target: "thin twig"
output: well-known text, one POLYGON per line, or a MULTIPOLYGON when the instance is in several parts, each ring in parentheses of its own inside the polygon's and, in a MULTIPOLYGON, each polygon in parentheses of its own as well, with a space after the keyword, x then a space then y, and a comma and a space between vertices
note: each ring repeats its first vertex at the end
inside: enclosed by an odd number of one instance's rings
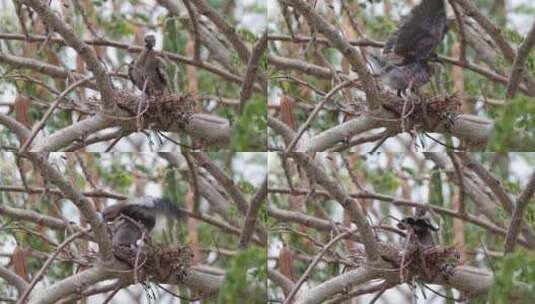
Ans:
POLYGON ((36 275, 35 275, 30 284, 23 294, 16 303, 21 304, 25 302, 26 299, 39 280, 41 279, 45 272, 49 267, 61 250, 71 242, 83 234, 84 234, 91 230, 91 228, 88 228, 77 232, 73 234, 66 239, 55 249, 54 253, 50 255, 36 275))
POLYGON ((44 115, 40 122, 34 127, 32 132, 30 136, 23 145, 19 151, 21 154, 26 152, 26 151, 37 134, 44 126, 46 122, 50 117, 53 112, 66 95, 79 86, 91 80, 94 77, 90 76, 92 77, 87 77, 77 81, 65 89, 56 99, 44 115))
POLYGON ((330 101, 331 97, 335 94, 341 89, 351 84, 353 82, 349 80, 350 81, 345 81, 339 84, 329 91, 325 96, 321 102, 316 105, 316 106, 305 122, 300 128, 296 135, 292 140, 286 149, 285 153, 292 151, 294 147, 297 143, 300 138, 303 134, 309 127, 312 121, 316 116, 326 102, 330 101))
POLYGON ((298 291, 301 286, 307 279, 310 274, 321 258, 334 244, 348 235, 357 231, 357 229, 352 229, 352 230, 344 232, 338 235, 334 238, 321 249, 315 257, 313 261, 311 262, 290 293, 286 298, 283 304, 287 304, 292 303, 291 301, 298 291))

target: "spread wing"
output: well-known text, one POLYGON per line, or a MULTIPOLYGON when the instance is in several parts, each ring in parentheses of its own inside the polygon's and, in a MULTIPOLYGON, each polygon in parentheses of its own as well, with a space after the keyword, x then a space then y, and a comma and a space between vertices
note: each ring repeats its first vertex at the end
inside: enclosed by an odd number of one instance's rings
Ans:
POLYGON ((408 63, 419 60, 425 60, 431 58, 437 45, 439 45, 447 31, 447 20, 443 0, 423 0, 420 4, 413 8, 410 13, 401 23, 397 30, 390 36, 385 45, 383 52, 390 62, 396 64, 408 63))
POLYGON ((181 219, 185 217, 185 213, 169 200, 164 198, 162 199, 151 197, 144 197, 132 200, 122 208, 121 213, 141 222, 149 231, 153 229, 155 225, 157 217, 161 215, 178 219, 181 219))

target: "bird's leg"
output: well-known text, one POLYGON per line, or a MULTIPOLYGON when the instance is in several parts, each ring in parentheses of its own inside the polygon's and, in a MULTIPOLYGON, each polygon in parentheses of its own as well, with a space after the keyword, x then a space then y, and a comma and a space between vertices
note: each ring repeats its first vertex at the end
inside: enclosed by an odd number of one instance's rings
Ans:
POLYGON ((432 279, 430 271, 426 264, 425 253, 425 252, 424 248, 420 245, 419 244, 418 256, 422 267, 426 277, 426 279, 432 279))

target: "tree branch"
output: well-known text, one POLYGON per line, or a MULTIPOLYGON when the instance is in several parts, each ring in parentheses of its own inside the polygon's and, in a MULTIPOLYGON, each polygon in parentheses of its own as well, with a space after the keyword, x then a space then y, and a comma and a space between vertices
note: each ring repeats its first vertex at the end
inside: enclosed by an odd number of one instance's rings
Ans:
POLYGON ((510 75, 509 76, 509 80, 507 85, 506 98, 509 99, 514 97, 520 82, 520 79, 525 68, 525 62, 527 59, 531 50, 535 44, 535 21, 531 28, 526 37, 520 46, 519 45, 518 51, 512 66, 510 75))
POLYGON ((17 290, 19 296, 21 296, 24 292, 28 286, 28 283, 21 277, 14 272, 5 267, 1 265, 0 266, 0 277, 7 281, 9 284, 14 286, 17 290))
POLYGON ((380 103, 378 99, 378 90, 375 81, 371 75, 364 60, 356 48, 354 47, 333 27, 322 17, 316 13, 313 7, 301 0, 286 0, 290 3, 306 18, 310 25, 314 27, 326 37, 344 56, 351 64, 358 74, 363 86, 369 106, 372 110, 380 108, 380 103))
POLYGON ((339 182, 332 179, 321 169, 319 164, 303 153, 294 153, 289 154, 300 166, 304 168, 310 178, 320 184, 333 198, 337 200, 340 205, 346 209, 357 226, 362 239, 369 262, 372 263, 379 260, 379 256, 376 246, 375 236, 361 209, 353 199, 348 195, 339 182))
MULTIPOLYGON (((259 62, 267 47, 267 32, 266 30, 253 48, 252 54, 248 63, 247 70, 243 80, 240 92, 240 98, 239 111, 240 115, 242 114, 245 104, 250 98, 252 94, 252 89, 254 81, 257 77, 257 73, 259 66, 259 62)), ((267 95, 267 90, 265 91, 266 95, 267 95)))
POLYGON ((253 234, 256 229, 256 224, 259 210, 263 203, 265 203, 267 194, 267 185, 268 181, 266 177, 253 197, 250 204, 247 210, 246 215, 243 226, 242 226, 239 244, 238 248, 243 249, 247 247, 253 234))
POLYGON ((29 158, 36 167, 40 168, 43 175, 46 179, 57 186, 64 194, 68 198, 77 206, 81 213, 90 225, 95 235, 95 239, 99 246, 99 253, 103 260, 109 260, 112 258, 111 245, 111 241, 108 234, 106 226, 100 219, 95 210, 92 201, 91 201, 80 193, 71 182, 67 181, 62 173, 49 163, 44 154, 38 153, 26 153, 25 156, 29 158))
POLYGON ((50 26, 63 37, 68 44, 76 50, 78 54, 82 57, 87 64, 89 69, 93 72, 95 78, 101 94, 104 108, 109 109, 113 107, 113 86, 110 78, 105 69, 102 65, 94 50, 77 37, 73 31, 67 27, 65 23, 55 14, 45 2, 38 0, 23 0, 23 3, 34 9, 44 22, 50 26))
POLYGON ((513 251, 517 241, 518 235, 522 227, 525 227, 523 220, 524 213, 529 203, 532 202, 535 191, 535 172, 534 170, 524 190, 517 200, 514 205, 514 209, 511 220, 508 230, 507 235, 505 242, 505 254, 509 253, 513 251))

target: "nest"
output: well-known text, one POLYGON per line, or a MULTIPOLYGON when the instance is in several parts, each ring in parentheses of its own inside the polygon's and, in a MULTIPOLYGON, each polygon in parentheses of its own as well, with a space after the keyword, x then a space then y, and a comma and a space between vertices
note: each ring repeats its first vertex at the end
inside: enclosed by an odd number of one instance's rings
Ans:
POLYGON ((440 94, 436 95, 428 94, 422 94, 418 96, 414 96, 406 100, 403 99, 391 93, 385 93, 382 104, 384 108, 398 115, 401 119, 409 121, 413 125, 425 125, 432 129, 436 127, 439 122, 446 119, 449 122, 453 122, 453 119, 460 113, 461 107, 461 101, 455 94, 451 95, 440 94))
POLYGON ((459 252, 453 247, 434 246, 428 247, 421 246, 417 244, 412 244, 404 251, 390 245, 381 243, 379 246, 382 258, 391 263, 397 268, 402 268, 402 277, 407 280, 416 277, 420 277, 430 281, 440 275, 446 282, 451 277, 453 268, 459 264, 460 258, 459 252))
POLYGON ((152 96, 138 96, 122 91, 116 93, 115 99, 118 107, 132 115, 136 120, 138 125, 138 129, 142 129, 143 126, 149 126, 154 129, 159 130, 167 130, 177 125, 182 130, 189 124, 191 117, 194 112, 195 98, 191 95, 167 94, 152 96))
POLYGON ((417 246, 411 250, 409 250, 408 255, 405 259, 410 261, 407 267, 408 274, 409 273, 415 274, 428 280, 432 280, 441 274, 443 278, 446 282, 452 274, 452 269, 459 264, 460 256, 458 251, 453 247, 444 247, 440 246, 428 247, 423 247, 417 246))
POLYGON ((125 246, 114 246, 113 251, 116 258, 130 266, 144 277, 154 276, 161 281, 167 281, 172 275, 180 284, 188 274, 193 255, 191 248, 187 246, 163 247, 158 247, 144 246, 137 248, 132 248, 125 246))

